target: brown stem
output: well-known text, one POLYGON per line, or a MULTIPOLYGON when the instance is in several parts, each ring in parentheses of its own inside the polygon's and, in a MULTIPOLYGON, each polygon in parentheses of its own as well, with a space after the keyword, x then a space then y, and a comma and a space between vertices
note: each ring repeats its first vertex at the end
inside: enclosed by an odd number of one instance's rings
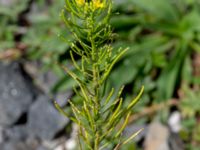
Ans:
POLYGON ((166 107, 175 106, 177 106, 179 102, 177 99, 172 99, 168 101, 163 103, 157 104, 153 104, 152 106, 146 107, 139 113, 135 114, 131 116, 130 116, 129 120, 129 124, 130 124, 136 120, 145 116, 149 116, 166 107))

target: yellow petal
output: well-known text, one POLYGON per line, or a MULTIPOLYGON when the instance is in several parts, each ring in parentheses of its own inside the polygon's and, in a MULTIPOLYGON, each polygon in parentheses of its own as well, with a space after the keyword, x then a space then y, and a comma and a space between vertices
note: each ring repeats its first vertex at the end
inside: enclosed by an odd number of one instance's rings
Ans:
POLYGON ((102 8, 104 7, 103 1, 102 3, 101 0, 93 0, 93 5, 95 9, 102 8))
POLYGON ((77 4, 82 6, 85 2, 85 0, 76 0, 76 2, 77 4))

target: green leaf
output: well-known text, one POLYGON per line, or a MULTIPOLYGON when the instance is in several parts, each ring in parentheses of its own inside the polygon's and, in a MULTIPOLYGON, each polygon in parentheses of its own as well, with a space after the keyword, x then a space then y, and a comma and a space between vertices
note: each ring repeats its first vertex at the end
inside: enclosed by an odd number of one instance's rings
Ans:
POLYGON ((167 100, 172 97, 176 86, 178 85, 176 84, 180 84, 181 71, 186 57, 188 53, 188 49, 187 44, 186 42, 181 42, 180 45, 181 43, 180 47, 177 47, 176 52, 176 53, 173 57, 171 61, 170 59, 169 65, 166 66, 166 68, 164 68, 159 78, 157 83, 158 85, 158 96, 157 101, 159 102, 163 100, 167 100))
POLYGON ((172 3, 172 1, 168 0, 169 1, 163 0, 132 0, 136 5, 137 6, 146 11, 147 11, 148 15, 149 13, 153 16, 158 17, 156 18, 164 20, 168 22, 169 20, 174 22, 178 21, 178 14, 175 8, 172 3))

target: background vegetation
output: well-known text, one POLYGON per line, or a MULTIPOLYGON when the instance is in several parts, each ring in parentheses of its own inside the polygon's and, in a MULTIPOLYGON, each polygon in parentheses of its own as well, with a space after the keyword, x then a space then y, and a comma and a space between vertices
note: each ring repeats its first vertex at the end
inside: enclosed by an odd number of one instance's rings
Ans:
MULTIPOLYGON (((134 109, 136 114, 131 121, 141 124, 145 122, 151 122, 153 118, 157 118, 166 124, 170 113, 176 110, 180 111, 182 118, 182 129, 179 135, 186 144, 186 149, 191 150, 199 149, 200 143, 200 100, 200 43, 200 2, 196 0, 114 0, 114 9, 112 15, 111 24, 116 34, 114 37, 113 45, 116 49, 128 47, 130 48, 124 57, 115 65, 108 82, 108 89, 113 86, 118 89, 123 85, 126 85, 123 94, 128 104, 132 96, 139 91, 144 84, 145 90, 141 100, 134 109)), ((70 40, 69 34, 66 30, 62 21, 59 17, 59 13, 64 4, 64 1, 48 0, 21 0, 18 2, 4 5, 0 3, 0 59, 4 61, 18 61, 22 63, 26 62, 35 61, 42 63, 41 68, 44 72, 49 71, 54 72, 58 77, 57 81, 51 88, 51 94, 70 89, 76 84, 63 72, 58 63, 70 66, 69 56, 67 54, 69 47, 58 35, 64 36, 70 40)))

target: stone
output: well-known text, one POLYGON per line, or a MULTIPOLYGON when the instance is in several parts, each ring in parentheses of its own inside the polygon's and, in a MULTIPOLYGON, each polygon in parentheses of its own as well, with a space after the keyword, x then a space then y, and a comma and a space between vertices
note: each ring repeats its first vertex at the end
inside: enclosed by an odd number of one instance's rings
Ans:
POLYGON ((29 75, 33 78, 34 78, 35 85, 45 93, 47 93, 47 94, 51 92, 52 87, 57 83, 59 79, 57 75, 54 72, 50 71, 42 72, 41 70, 42 66, 41 62, 34 61, 32 62, 28 62, 24 64, 24 68, 29 75))
MULTIPOLYGON (((65 146, 65 149, 70 150, 74 150, 76 148, 77 144, 77 134, 79 129, 78 125, 74 123, 72 126, 72 130, 71 133, 70 138, 66 140, 64 146, 65 144, 64 148, 65 146)), ((61 147, 63 145, 60 145, 60 149, 61 147)))
POLYGON ((62 131, 69 121, 68 118, 65 117, 57 111, 57 110, 53 105, 48 97, 44 95, 40 95, 36 101, 32 105, 28 114, 28 129, 31 133, 34 136, 44 140, 51 140, 61 131, 62 131))
MULTIPOLYGON (((38 139, 29 137, 25 140, 25 144, 31 149, 36 150, 40 145, 41 141, 38 139)), ((22 142, 24 142, 23 140, 22 142)), ((29 150, 28 148, 27 150, 29 150)))
POLYGON ((143 129, 133 140, 137 142, 138 142, 145 137, 145 136, 147 132, 147 125, 140 125, 130 124, 132 125, 128 125, 125 129, 123 133, 123 134, 127 139, 129 137, 141 129, 143 129))
POLYGON ((9 141, 5 142, 1 144, 0 145, 0 149, 3 150, 36 150, 37 146, 38 148, 38 143, 33 142, 31 143, 27 143, 23 141, 9 141))
POLYGON ((39 146, 36 150, 51 150, 43 146, 39 146))
POLYGON ((3 150, 27 150, 28 148, 25 144, 21 142, 16 141, 14 142, 6 142, 2 144, 0 144, 0 149, 3 150))
POLYGON ((172 132, 177 133, 182 129, 181 120, 181 113, 178 111, 174 111, 170 116, 168 120, 168 124, 172 132))
POLYGON ((18 63, 6 63, 0 62, 0 126, 8 126, 14 124, 29 108, 33 100, 33 93, 30 84, 27 79, 25 79, 20 69, 20 67, 18 63))
POLYGON ((70 89, 69 91, 63 92, 58 92, 55 97, 56 102, 60 105, 59 106, 63 107, 67 105, 68 101, 71 97, 73 93, 70 89))
POLYGON ((0 125, 0 144, 3 143, 4 139, 3 131, 4 131, 2 127, 0 125))
POLYGON ((56 150, 56 148, 62 146, 63 147, 66 140, 67 140, 66 136, 62 136, 60 137, 52 140, 46 141, 48 140, 43 140, 41 144, 43 148, 45 148, 49 150, 56 150))
MULTIPOLYGON (((65 149, 70 150, 74 150, 76 148, 77 144, 77 143, 76 139, 70 139, 66 141, 65 145, 65 149)), ((59 148, 58 146, 57 150, 59 148)), ((61 146, 60 145, 60 147, 61 147, 61 146)))
POLYGON ((182 140, 178 133, 173 133, 173 131, 170 135, 169 142, 170 150, 185 150, 186 148, 183 141, 182 140))
POLYGON ((148 129, 147 135, 146 135, 144 143, 144 150, 170 150, 169 148, 168 141, 170 133, 169 134, 169 129, 160 123, 158 122, 154 122, 152 123, 151 123, 148 129))
POLYGON ((15 2, 16 4, 16 0, 0 0, 0 5, 7 6, 13 5, 15 2))
POLYGON ((28 133, 27 126, 25 125, 18 125, 20 126, 15 126, 11 128, 5 129, 4 134, 4 136, 7 138, 5 139, 14 140, 19 140, 23 141, 27 139, 28 137, 28 133))

